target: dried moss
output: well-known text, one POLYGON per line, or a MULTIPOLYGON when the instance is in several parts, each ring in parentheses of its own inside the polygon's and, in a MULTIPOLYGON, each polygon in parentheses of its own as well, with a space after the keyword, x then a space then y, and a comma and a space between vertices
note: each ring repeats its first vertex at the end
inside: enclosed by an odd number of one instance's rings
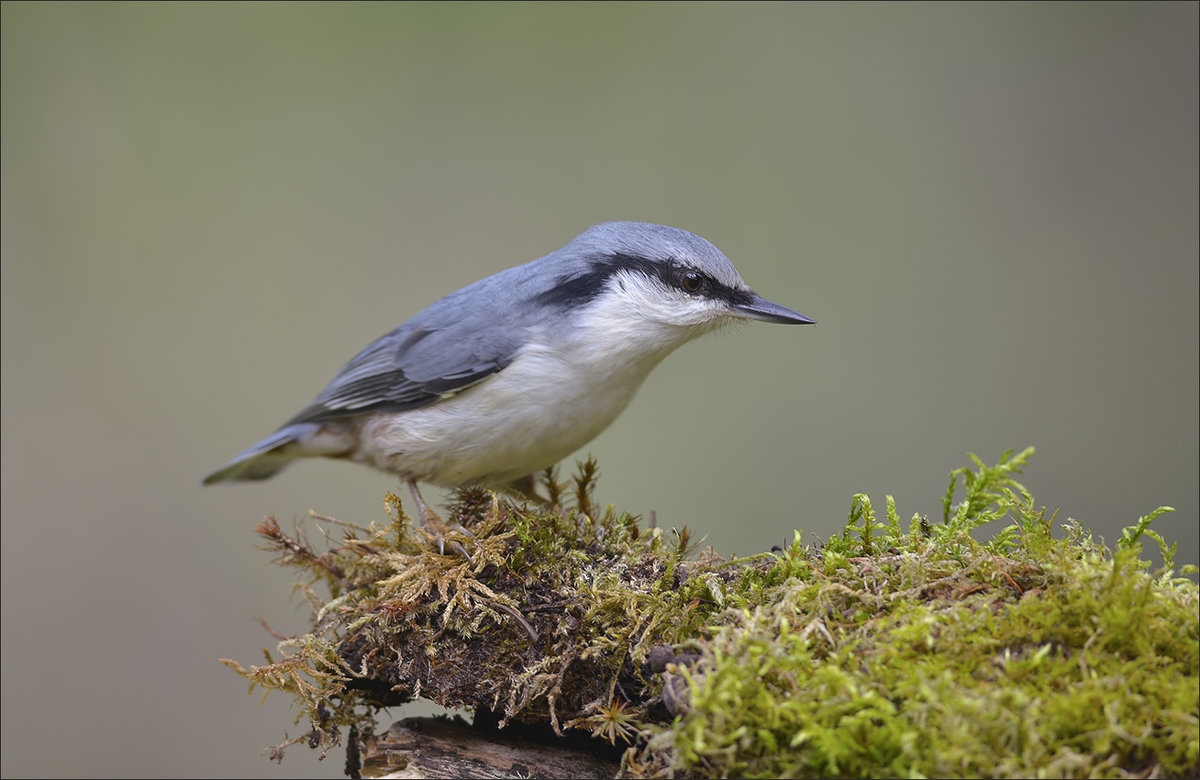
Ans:
POLYGON ((300 739, 327 751, 348 726, 371 735, 377 709, 418 698, 562 731, 582 730, 611 744, 632 744, 622 763, 627 776, 1190 776, 1200 770, 1197 587, 1173 571, 1174 551, 1149 527, 1157 512, 1139 520, 1110 551, 1072 522, 1056 527, 1015 479, 1031 451, 987 465, 954 471, 939 524, 917 516, 903 529, 891 497, 881 519, 866 495, 855 496, 845 530, 820 548, 804 545, 798 531, 790 549, 729 562, 709 551, 691 557, 688 532, 641 528, 635 517, 593 506, 594 464, 584 464, 570 486, 545 473, 542 486, 557 508, 516 502, 481 491, 460 491, 440 535, 412 526, 395 496, 388 496, 389 524, 356 528, 324 518, 329 550, 319 555, 302 535, 286 535, 270 520, 259 529, 281 561, 306 572, 299 589, 313 607, 313 631, 280 641, 280 658, 250 669, 228 661, 256 686, 294 695, 313 730, 300 739), (1139 555, 1144 539, 1157 541, 1167 565, 1153 573, 1139 555), (665 646, 666 672, 651 671, 650 653, 665 646), (982 542, 981 526, 1006 521, 1011 523, 982 542))

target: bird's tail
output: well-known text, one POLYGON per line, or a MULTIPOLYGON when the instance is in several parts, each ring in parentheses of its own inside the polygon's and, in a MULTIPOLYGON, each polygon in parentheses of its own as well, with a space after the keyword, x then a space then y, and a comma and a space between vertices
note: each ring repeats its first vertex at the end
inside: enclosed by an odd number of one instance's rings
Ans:
POLYGON ((263 480, 273 476, 302 454, 297 452, 295 432, 289 426, 249 448, 233 458, 226 465, 205 477, 202 483, 206 485, 222 482, 263 480))
POLYGON ((203 479, 205 485, 221 482, 262 480, 273 476, 296 459, 321 456, 338 458, 350 456, 357 444, 357 428, 352 421, 328 421, 290 424, 236 456, 223 467, 203 479))

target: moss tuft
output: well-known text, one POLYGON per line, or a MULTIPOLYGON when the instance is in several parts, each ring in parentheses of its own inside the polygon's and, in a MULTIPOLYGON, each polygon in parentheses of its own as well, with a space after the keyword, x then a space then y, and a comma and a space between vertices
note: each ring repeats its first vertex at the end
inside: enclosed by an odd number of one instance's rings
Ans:
POLYGON ((881 519, 867 495, 854 495, 846 528, 820 549, 804 545, 799 531, 787 550, 727 562, 709 550, 694 556, 688 532, 641 527, 636 517, 594 505, 595 465, 589 460, 565 486, 548 470, 540 482, 551 503, 519 502, 478 490, 458 491, 441 530, 413 527, 396 496, 387 496, 388 524, 359 527, 320 517, 329 549, 319 555, 301 533, 286 534, 270 519, 258 529, 280 561, 305 572, 298 588, 313 608, 313 631, 280 641, 279 656, 250 669, 228 661, 257 688, 288 691, 301 704, 311 746, 329 750, 347 727, 371 735, 377 709, 420 697, 508 722, 549 725, 556 732, 582 730, 607 744, 628 745, 622 768, 628 777, 931 776, 1191 776, 1200 771, 1198 587, 1173 567, 1174 550, 1149 525, 1166 507, 1138 520, 1110 551, 1072 521, 1057 527, 1016 479, 1032 449, 989 466, 978 460, 952 473, 940 523, 914 516, 905 529, 890 495, 881 519), (1140 557, 1145 539, 1155 540, 1167 564, 1156 572, 1140 557), (1009 522, 986 540, 983 525, 1009 522))

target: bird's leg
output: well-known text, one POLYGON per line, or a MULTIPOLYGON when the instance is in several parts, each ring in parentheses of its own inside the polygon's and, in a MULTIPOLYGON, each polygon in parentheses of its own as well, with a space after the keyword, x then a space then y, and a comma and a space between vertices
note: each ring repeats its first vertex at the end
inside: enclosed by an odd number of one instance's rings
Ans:
POLYGON ((534 474, 530 474, 512 481, 508 484, 508 488, 513 492, 545 508, 555 508, 550 500, 539 495, 536 491, 536 479, 534 474))
MULTIPOLYGON (((427 529, 438 539, 439 554, 444 554, 447 541, 443 532, 444 525, 439 517, 426 503, 420 493, 415 479, 410 478, 406 480, 418 509, 421 525, 427 529)), ((464 557, 469 563, 473 563, 471 556, 458 541, 450 541, 450 546, 464 557)))
POLYGON ((415 479, 409 478, 405 480, 417 506, 422 526, 431 523, 441 523, 440 518, 431 509, 426 503, 420 493, 415 479))
POLYGON ((534 500, 540 500, 535 491, 535 478, 533 474, 529 474, 512 481, 509 486, 512 491, 524 497, 534 500))
POLYGON ((508 490, 535 505, 543 511, 553 513, 564 519, 567 519, 567 511, 561 503, 561 496, 557 499, 540 495, 536 490, 536 474, 531 474, 512 481, 506 486, 508 490))

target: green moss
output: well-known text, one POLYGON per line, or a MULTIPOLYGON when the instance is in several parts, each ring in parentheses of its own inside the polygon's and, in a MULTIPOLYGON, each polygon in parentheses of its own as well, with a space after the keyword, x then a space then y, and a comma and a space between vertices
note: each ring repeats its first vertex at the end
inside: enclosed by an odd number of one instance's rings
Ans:
POLYGON ((348 726, 370 735, 376 710, 418 697, 564 731, 581 730, 609 743, 631 744, 622 765, 627 776, 1190 776, 1200 770, 1197 586, 1173 570, 1174 550, 1149 526, 1160 510, 1139 520, 1110 551, 1073 522, 1057 527, 1015 478, 1033 451, 1028 450, 988 468, 981 461, 952 473, 940 523, 914 516, 905 528, 890 496, 880 519, 867 495, 855 495, 846 528, 820 549, 804 545, 799 531, 788 550, 727 562, 710 551, 690 556, 688 532, 640 528, 636 518, 594 505, 595 464, 584 464, 569 486, 547 473, 541 481, 554 509, 469 490, 459 492, 439 536, 411 525, 394 496, 388 496, 389 524, 356 528, 327 519, 323 526, 347 528, 321 555, 301 536, 284 534, 271 520, 259 529, 281 561, 305 571, 299 590, 313 607, 313 632, 280 642, 281 657, 256 668, 232 664, 257 687, 286 691, 300 702, 310 745, 328 750, 348 726), (1155 540, 1167 564, 1155 573, 1140 556, 1145 539, 1155 540), (666 671, 656 675, 648 661, 654 647, 668 647, 666 671), (986 539, 983 525, 1009 523, 986 539))
POLYGON ((1137 555, 1148 519, 1143 518, 1112 553, 1072 524, 1060 540, 1013 476, 1028 456, 1029 450, 990 469, 975 461, 978 471, 959 470, 967 496, 953 507, 954 477, 942 524, 930 526, 919 517, 903 532, 890 497, 887 523, 877 521, 868 496, 855 496, 847 528, 819 553, 794 544, 778 563, 788 576, 765 572, 777 589, 760 603, 722 616, 699 661, 685 672, 691 691, 689 712, 651 739, 628 763, 643 773, 680 776, 815 777, 925 776, 1071 777, 1196 774, 1198 763, 1198 631, 1196 586, 1165 569, 1152 577, 1137 555), (1015 522, 984 544, 969 534, 980 525, 1007 517, 1015 522))

